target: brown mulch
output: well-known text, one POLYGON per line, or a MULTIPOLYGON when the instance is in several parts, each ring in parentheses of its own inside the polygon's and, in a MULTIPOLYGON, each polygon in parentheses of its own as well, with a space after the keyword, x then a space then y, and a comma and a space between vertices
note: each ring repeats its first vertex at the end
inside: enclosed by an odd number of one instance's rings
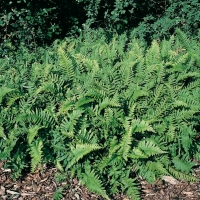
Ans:
MULTIPOLYGON (((65 178, 61 181, 56 181, 55 176, 58 173, 56 168, 49 168, 44 165, 42 170, 38 170, 34 173, 30 173, 25 177, 15 181, 10 178, 10 169, 3 169, 3 162, 0 161, 0 200, 14 199, 23 200, 53 200, 53 196, 54 192, 60 188, 64 188, 62 192, 63 200, 103 200, 103 198, 95 194, 88 191, 86 187, 82 186, 79 181, 75 178, 67 180, 65 178)), ((141 199, 148 200, 200 200, 200 183, 195 183, 181 182, 167 176, 163 178, 165 180, 160 180, 153 184, 152 185, 141 179, 140 184, 142 192, 141 199)), ((118 194, 111 199, 113 200, 130 200, 124 195, 118 194)), ((196 176, 200 178, 200 167, 195 170, 196 176)))

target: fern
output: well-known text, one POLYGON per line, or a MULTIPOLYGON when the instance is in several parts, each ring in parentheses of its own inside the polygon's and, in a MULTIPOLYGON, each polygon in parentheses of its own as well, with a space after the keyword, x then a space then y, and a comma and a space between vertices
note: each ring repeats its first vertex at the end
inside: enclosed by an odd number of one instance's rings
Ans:
POLYGON ((55 120, 54 118, 49 112, 41 110, 36 108, 36 110, 35 111, 31 111, 26 113, 21 114, 17 116, 16 121, 17 122, 25 120, 29 121, 36 124, 41 124, 46 127, 51 126, 53 126, 55 124, 55 120))
POLYGON ((4 139, 6 139, 6 138, 4 131, 4 127, 3 129, 2 125, 0 125, 0 137, 4 139))
POLYGON ((59 48, 58 46, 58 54, 60 59, 61 73, 64 75, 62 76, 67 76, 67 80, 72 81, 74 77, 74 67, 71 60, 67 54, 65 52, 62 47, 61 45, 59 48))
POLYGON ((124 159, 127 161, 127 160, 131 146, 130 146, 132 142, 132 136, 135 130, 133 125, 132 127, 132 124, 130 124, 130 121, 126 119, 123 124, 124 124, 126 132, 123 137, 119 145, 120 145, 120 148, 119 153, 122 157, 124 159))
POLYGON ((200 180, 194 176, 190 175, 187 174, 174 169, 175 168, 169 167, 169 169, 168 169, 171 175, 180 180, 184 180, 192 182, 196 182, 200 180))
POLYGON ((72 154, 73 158, 70 161, 67 167, 68 168, 69 168, 77 162, 86 155, 93 151, 101 149, 103 147, 97 146, 99 145, 87 144, 77 144, 75 148, 73 149, 72 150, 72 154))
POLYGON ((12 91, 14 91, 14 89, 12 88, 7 87, 3 86, 0 88, 0 102, 1 104, 4 96, 12 91))
POLYGON ((141 150, 145 155, 149 157, 152 156, 160 154, 168 153, 164 151, 159 148, 155 143, 151 141, 147 141, 143 140, 144 141, 140 141, 138 145, 139 150, 141 150))
POLYGON ((191 170, 193 166, 194 168, 195 163, 194 162, 190 162, 182 160, 176 157, 174 158, 173 158, 172 162, 174 163, 174 167, 178 170, 180 170, 182 172, 186 172, 188 174, 191 170))
POLYGON ((59 200, 63 199, 63 196, 62 191, 63 193, 63 188, 60 188, 56 190, 53 194, 53 196, 52 196, 54 200, 59 200))
POLYGON ((43 128, 45 127, 41 127, 37 125, 34 126, 30 127, 29 126, 28 137, 27 135, 28 139, 28 144, 31 145, 32 141, 33 141, 35 136, 38 134, 38 130, 42 128, 43 128))
POLYGON ((94 170, 89 170, 91 169, 87 168, 85 170, 85 174, 84 172, 82 180, 83 184, 84 184, 88 187, 90 191, 94 192, 100 195, 103 195, 101 196, 108 200, 110 199, 106 193, 106 192, 103 186, 102 187, 102 183, 98 176, 98 174, 97 176, 94 170))
POLYGON ((149 48, 138 40, 124 34, 104 35, 100 32, 88 30, 79 37, 71 39, 67 38, 59 43, 54 42, 53 46, 38 52, 39 55, 27 52, 8 62, 3 60, 0 69, 0 159, 10 160, 16 172, 17 177, 24 168, 26 164, 30 166, 33 172, 41 163, 53 162, 60 171, 68 171, 71 175, 78 176, 87 186, 91 190, 107 198, 115 193, 126 193, 131 199, 138 199, 137 174, 152 183, 164 175, 171 175, 177 178, 193 181, 198 180, 191 176, 194 158, 199 158, 200 149, 198 140, 200 103, 199 99, 200 87, 199 70, 199 43, 194 40, 190 40, 181 33, 161 42, 153 41, 149 48))
POLYGON ((43 144, 42 140, 37 140, 33 141, 30 145, 30 149, 31 163, 31 171, 34 172, 39 163, 40 164, 42 160, 42 152, 43 154, 42 150, 43 144))

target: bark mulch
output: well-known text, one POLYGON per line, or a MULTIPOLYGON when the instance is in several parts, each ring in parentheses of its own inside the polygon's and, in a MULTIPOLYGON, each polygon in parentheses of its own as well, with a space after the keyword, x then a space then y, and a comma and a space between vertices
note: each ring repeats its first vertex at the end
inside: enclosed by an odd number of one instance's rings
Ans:
MULTIPOLYGON (((57 169, 48 167, 44 165, 42 170, 38 170, 34 173, 29 173, 24 177, 16 181, 12 180, 10 177, 10 169, 3 169, 3 162, 0 162, 0 200, 7 200, 11 199, 24 200, 53 200, 53 196, 54 192, 60 188, 64 188, 62 192, 63 200, 103 200, 103 198, 95 194, 90 192, 83 186, 80 183, 76 178, 69 180, 56 181, 55 174, 58 174, 57 169)), ((159 180, 152 185, 141 179, 139 180, 142 193, 141 199, 146 200, 200 200, 200 183, 191 183, 179 181, 167 176, 162 178, 165 180, 159 180)), ((130 200, 125 195, 119 194, 112 198, 112 200, 130 200)), ((200 178, 200 167, 196 167, 195 172, 196 176, 200 178)))

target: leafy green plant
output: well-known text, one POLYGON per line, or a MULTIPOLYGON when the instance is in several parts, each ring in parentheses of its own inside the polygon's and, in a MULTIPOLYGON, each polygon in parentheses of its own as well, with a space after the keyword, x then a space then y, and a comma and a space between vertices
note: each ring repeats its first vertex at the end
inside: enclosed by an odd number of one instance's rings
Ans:
POLYGON ((199 160, 200 150, 198 137, 199 123, 199 96, 200 88, 199 69, 200 65, 199 58, 200 44, 195 40, 189 40, 183 32, 177 29, 177 35, 159 43, 154 40, 148 49, 137 40, 133 38, 128 40, 126 35, 115 35, 108 39, 100 28, 99 31, 87 31, 78 38, 72 40, 68 38, 62 41, 57 41, 37 60, 33 60, 32 54, 25 54, 27 58, 22 57, 16 62, 5 59, 0 59, 0 128, 1 132, 0 147, 0 159, 8 160, 12 166, 20 166, 14 173, 16 178, 24 168, 28 167, 33 171, 44 162, 53 162, 60 171, 70 172, 71 178, 75 175, 92 191, 108 199, 120 191, 126 194, 132 199, 140 199, 140 193, 137 183, 137 175, 151 183, 166 175, 172 176, 178 179, 192 181, 199 181, 192 175, 193 159, 199 160), (21 165, 26 162, 26 166, 21 165))
POLYGON ((28 47, 31 51, 36 50, 37 46, 44 47, 50 44, 57 38, 64 38, 68 34, 76 34, 80 31, 81 23, 84 19, 84 10, 79 8, 83 7, 73 0, 69 1, 65 0, 53 1, 41 1, 37 0, 33 1, 29 0, 21 1, 8 1, 2 0, 0 3, 0 7, 1 11, 0 16, 0 55, 1 57, 13 55, 20 45, 28 47))
MULTIPOLYGON (((164 8, 163 12, 156 16, 153 12, 146 15, 140 23, 135 27, 131 27, 132 31, 130 33, 136 37, 144 39, 147 41, 151 41, 154 39, 158 40, 162 40, 164 38, 170 38, 171 34, 175 34, 175 30, 178 28, 188 35, 197 37, 198 39, 200 34, 199 30, 200 18, 200 14, 199 10, 200 8, 200 4, 198 0, 191 1, 187 0, 182 1, 178 0, 179 1, 173 1, 169 0, 169 1, 162 2, 161 8, 163 4, 164 8)), ((157 6, 153 5, 151 5, 156 7, 157 9, 157 6)), ((154 11, 154 9, 151 10, 154 11)))
POLYGON ((53 197, 54 200, 61 200, 63 197, 62 191, 63 193, 63 188, 60 188, 55 191, 57 192, 54 192, 53 197))

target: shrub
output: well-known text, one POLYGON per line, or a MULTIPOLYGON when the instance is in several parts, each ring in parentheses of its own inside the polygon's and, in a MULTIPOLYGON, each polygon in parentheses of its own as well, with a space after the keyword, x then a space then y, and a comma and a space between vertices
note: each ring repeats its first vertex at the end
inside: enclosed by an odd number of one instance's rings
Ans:
POLYGON ((132 34, 137 37, 141 37, 147 41, 152 41, 153 39, 157 39, 162 40, 163 38, 167 38, 169 39, 171 35, 175 33, 175 29, 178 28, 182 30, 185 33, 190 36, 195 36, 199 38, 200 32, 199 33, 200 21, 200 14, 199 10, 200 8, 200 4, 198 0, 190 1, 189 0, 181 1, 177 0, 179 1, 169 1, 168 4, 162 14, 160 15, 155 16, 155 14, 151 13, 150 14, 145 16, 141 22, 139 23, 137 27, 132 27, 132 34))
POLYGON ((35 55, 28 54, 25 58, 12 62, 7 59, 1 59, 0 76, 0 159, 7 160, 7 166, 13 169, 13 176, 19 177, 24 167, 30 167, 32 172, 44 162, 53 162, 60 171, 69 172, 71 176, 75 175, 92 191, 101 195, 106 199, 118 192, 123 192, 133 199, 139 199, 139 190, 137 186, 137 179, 138 175, 152 183, 165 174, 183 180, 194 181, 198 179, 192 176, 193 158, 199 160, 200 147, 198 138, 199 120, 199 101, 200 85, 199 72, 200 62, 199 57, 200 45, 194 40, 188 40, 184 34, 178 29, 176 37, 172 36, 169 40, 163 40, 160 44, 154 40, 150 48, 146 48, 135 39, 130 40, 128 44, 126 35, 115 35, 109 39, 100 31, 86 31, 81 37, 72 40, 67 38, 63 41, 58 41, 35 61, 31 58, 35 55))
POLYGON ((31 50, 39 46, 45 46, 50 44, 57 38, 62 38, 66 36, 69 32, 72 34, 77 33, 80 23, 85 20, 84 13, 84 9, 81 10, 81 5, 78 5, 75 0, 68 1, 70 0, 64 1, 62 0, 58 1, 34 0, 5 1, 4 0, 0 2, 0 7, 2 11, 0 14, 0 53, 1 57, 12 54, 14 50, 15 52, 21 44, 27 47, 31 50))

